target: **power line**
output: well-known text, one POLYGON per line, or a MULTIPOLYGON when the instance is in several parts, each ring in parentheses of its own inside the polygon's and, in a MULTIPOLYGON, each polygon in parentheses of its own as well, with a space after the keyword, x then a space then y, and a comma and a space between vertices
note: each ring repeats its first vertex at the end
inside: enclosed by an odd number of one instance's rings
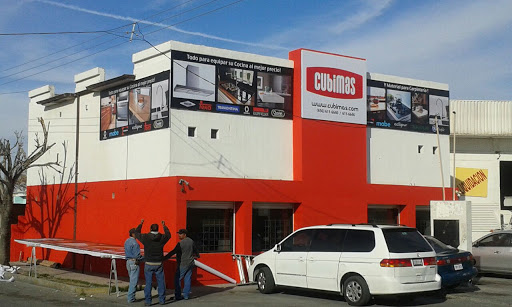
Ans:
MULTIPOLYGON (((233 5, 243 1, 245 0, 238 0, 220 7, 216 9, 209 11, 206 12, 182 21, 178 23, 170 25, 166 27, 161 28, 152 32, 147 33, 146 35, 150 35, 156 32, 166 29, 168 29, 178 24, 179 24, 195 19, 195 18, 204 16, 211 13, 215 12, 233 5)), ((207 5, 218 0, 216 0, 206 3, 207 5)))
MULTIPOLYGON (((28 64, 42 59, 62 52, 73 48, 82 45, 86 43, 100 38, 108 35, 109 34, 104 34, 91 39, 90 39, 63 49, 59 51, 54 52, 42 57, 37 58, 8 68, 0 71, 1 72, 8 71, 14 69, 18 67, 23 66, 28 64)), ((123 25, 119 27, 108 30, 111 32, 115 30, 120 29, 127 26, 132 25, 131 23, 129 24, 123 25)))
POLYGON ((106 30, 100 30, 96 31, 74 31, 54 32, 35 32, 15 33, 0 33, 0 36, 20 36, 39 35, 55 35, 76 34, 86 34, 105 33, 110 34, 110 32, 106 30))
POLYGON ((0 95, 6 95, 17 94, 22 93, 26 93, 30 90, 26 90, 24 91, 7 92, 0 92, 0 95))
MULTIPOLYGON (((104 49, 99 51, 65 63, 50 68, 45 70, 41 71, 16 79, 6 82, 0 84, 0 86, 8 84, 28 78, 32 76, 52 70, 80 60, 97 54, 104 51, 117 47, 127 42, 127 41, 104 49)), ((195 16, 186 20, 175 23, 167 27, 156 30, 147 34, 149 35, 158 31, 175 26, 176 25, 198 18, 225 8, 240 2, 244 0, 238 0, 231 3, 195 16)), ((207 3, 208 4, 219 0, 215 0, 207 3)), ((196 9, 205 5, 204 4, 195 8, 196 9)), ((77 54, 79 53, 74 53, 77 54)))
MULTIPOLYGON (((73 45, 64 49, 49 54, 45 56, 30 60, 21 64, 13 66, 9 68, 2 70, 0 70, 0 72, 12 70, 13 69, 42 59, 62 52, 70 49, 84 44, 91 41, 98 39, 107 35, 108 35, 108 34, 104 34, 94 38, 87 40, 75 45, 73 45)), ((159 15, 184 5, 195 0, 189 0, 180 4, 147 17, 144 17, 147 19, 152 18, 159 15)), ((110 30, 109 29, 109 33, 110 34, 116 35, 110 32, 125 27, 130 26, 134 23, 129 23, 110 30)), ((53 60, 49 63, 54 62, 53 60)), ((35 68, 37 67, 32 67, 35 68)))
MULTIPOLYGON (((104 45, 104 44, 112 42, 114 40, 109 40, 101 43, 84 49, 78 52, 71 54, 49 61, 43 63, 11 74, 0 77, 0 80, 3 79, 16 75, 20 74, 27 71, 33 70, 33 69, 41 67, 64 59, 78 54, 88 50, 94 48, 104 45)), ((123 36, 119 36, 122 38, 128 38, 130 37, 123 36)))

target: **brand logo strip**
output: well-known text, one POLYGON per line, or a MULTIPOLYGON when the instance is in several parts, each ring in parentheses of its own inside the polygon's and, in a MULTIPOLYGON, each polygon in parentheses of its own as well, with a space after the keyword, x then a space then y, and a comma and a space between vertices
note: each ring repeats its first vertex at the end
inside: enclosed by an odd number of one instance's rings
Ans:
POLYGON ((307 91, 316 94, 328 97, 342 99, 359 99, 363 98, 363 76, 349 71, 334 68, 324 67, 306 67, 306 79, 307 91))

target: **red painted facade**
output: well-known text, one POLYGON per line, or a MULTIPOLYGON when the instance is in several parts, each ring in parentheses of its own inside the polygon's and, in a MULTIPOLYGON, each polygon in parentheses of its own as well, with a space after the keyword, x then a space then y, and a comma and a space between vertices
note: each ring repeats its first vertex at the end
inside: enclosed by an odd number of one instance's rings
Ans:
MULTIPOLYGON (((442 199, 441 188, 380 185, 367 184, 367 167, 368 155, 366 126, 305 119, 301 118, 300 49, 290 53, 290 59, 294 61, 294 108, 293 131, 293 181, 237 179, 194 177, 174 177, 86 183, 78 185, 85 197, 78 197, 76 238, 80 240, 122 245, 128 236, 128 230, 138 225, 142 217, 146 222, 142 231, 147 232, 150 224, 165 220, 173 235, 165 250, 171 250, 178 241, 176 230, 186 227, 187 201, 227 201, 235 203, 235 254, 252 254, 252 202, 295 203, 296 207, 294 214, 294 228, 326 223, 367 223, 367 205, 380 204, 401 206, 400 223, 410 226, 416 226, 416 206, 427 206, 432 199, 442 199), (183 178, 191 185, 183 193, 178 181, 183 178)), ((73 205, 74 186, 57 200, 55 190, 59 186, 30 186, 27 192, 27 204, 25 216, 19 217, 19 223, 12 226, 12 239, 50 237, 73 238, 73 205), (64 208, 67 200, 69 209, 64 208)), ((200 261, 229 276, 238 279, 236 265, 230 253, 202 254, 200 261)), ((110 272, 110 260, 76 255, 75 266, 86 271, 110 272)), ((68 267, 72 265, 72 256, 66 253, 54 251, 41 255, 39 248, 37 257, 59 262, 68 267)), ((30 249, 12 241, 11 246, 11 260, 18 260, 21 251, 25 260, 30 254, 30 249)), ((225 281, 199 269, 195 281, 204 284, 221 283, 225 281)), ((169 287, 173 287, 174 262, 170 261, 165 265, 166 281, 169 287)), ((119 260, 118 269, 121 276, 127 276, 124 263, 119 260)))

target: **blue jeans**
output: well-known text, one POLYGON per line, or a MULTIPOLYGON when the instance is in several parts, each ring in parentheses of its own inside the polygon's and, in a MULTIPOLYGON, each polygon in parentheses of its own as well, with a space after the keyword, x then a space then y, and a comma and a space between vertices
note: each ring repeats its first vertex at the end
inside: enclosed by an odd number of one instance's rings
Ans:
POLYGON ((129 286, 127 298, 128 302, 132 302, 135 301, 135 296, 136 288, 138 281, 140 269, 138 264, 135 264, 135 259, 129 259, 126 261, 126 265, 130 281, 129 286))
POLYGON ((184 281, 183 296, 183 298, 188 299, 189 297, 190 290, 191 286, 191 282, 192 270, 194 266, 193 264, 189 266, 181 266, 176 269, 175 278, 175 299, 177 299, 182 298, 181 293, 181 282, 182 278, 184 281))
POLYGON ((152 297, 151 296, 152 276, 155 275, 157 281, 159 302, 161 303, 165 303, 165 293, 166 289, 164 272, 162 265, 149 265, 146 263, 144 268, 144 272, 146 283, 144 291, 145 297, 145 304, 151 304, 152 297))

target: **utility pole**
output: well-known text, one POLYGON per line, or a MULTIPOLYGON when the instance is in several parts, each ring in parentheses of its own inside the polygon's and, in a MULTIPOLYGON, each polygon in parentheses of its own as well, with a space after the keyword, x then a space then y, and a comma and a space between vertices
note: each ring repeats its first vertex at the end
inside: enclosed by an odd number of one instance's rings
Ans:
POLYGON ((435 124, 437 137, 437 141, 438 149, 437 147, 439 157, 440 165, 441 180, 442 186, 443 201, 446 201, 444 178, 443 168, 442 163, 441 150, 439 136, 438 117, 436 114, 435 119, 435 124))
POLYGON ((136 24, 137 23, 133 23, 132 28, 132 29, 129 41, 132 42, 133 37, 136 24))
POLYGON ((456 175, 456 163, 455 165, 456 159, 455 161, 456 155, 456 112, 454 111, 452 111, 453 115, 453 175, 452 190, 453 194, 452 196, 452 200, 455 201, 456 175))

